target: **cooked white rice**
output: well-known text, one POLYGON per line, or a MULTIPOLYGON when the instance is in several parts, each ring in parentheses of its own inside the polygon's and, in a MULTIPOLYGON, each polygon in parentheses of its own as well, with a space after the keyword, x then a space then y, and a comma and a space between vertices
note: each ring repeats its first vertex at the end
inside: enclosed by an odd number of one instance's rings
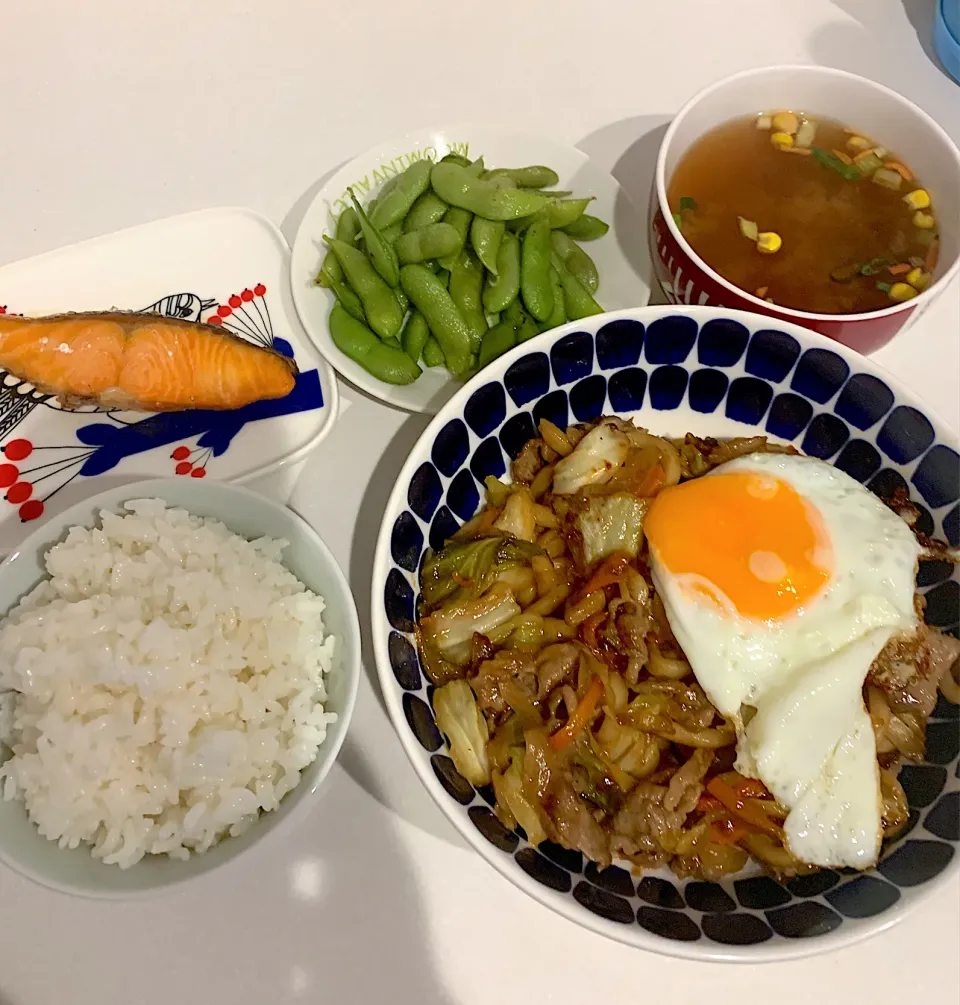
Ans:
POLYGON ((75 528, 45 556, 49 577, 28 593, 0 624, 0 687, 10 689, 0 702, 0 736, 14 753, 0 768, 4 800, 22 799, 41 834, 66 849, 89 844, 95 857, 127 869, 149 853, 181 858, 205 851, 224 836, 241 834, 263 812, 274 810, 312 762, 335 715, 324 711, 324 676, 331 668, 335 639, 324 634, 324 600, 306 589, 279 561, 287 542, 265 538, 250 542, 228 531, 220 522, 166 507, 160 499, 127 502, 125 515, 101 512, 102 529, 75 528))

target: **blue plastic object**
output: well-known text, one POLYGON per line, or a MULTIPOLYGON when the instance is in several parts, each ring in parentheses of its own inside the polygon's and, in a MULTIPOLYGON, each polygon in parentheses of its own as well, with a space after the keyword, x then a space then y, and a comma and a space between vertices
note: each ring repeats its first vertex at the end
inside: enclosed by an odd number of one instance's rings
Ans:
POLYGON ((934 43, 937 54, 946 69, 954 79, 960 83, 960 0, 938 0, 937 14, 934 29, 934 43))

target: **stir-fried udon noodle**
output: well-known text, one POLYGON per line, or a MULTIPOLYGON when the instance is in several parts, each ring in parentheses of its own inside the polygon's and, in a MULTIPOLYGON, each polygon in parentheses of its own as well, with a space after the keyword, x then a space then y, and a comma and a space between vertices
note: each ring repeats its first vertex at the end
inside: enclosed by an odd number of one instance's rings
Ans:
MULTIPOLYGON (((709 702, 678 645, 651 582, 642 527, 645 514, 658 491, 753 452, 796 452, 758 437, 720 442, 688 435, 682 440, 665 440, 613 417, 564 430, 546 421, 513 463, 511 484, 489 477, 484 507, 422 569, 417 631, 422 665, 436 687, 432 702, 457 770, 476 786, 492 785, 499 820, 537 844, 548 840, 579 851, 603 867, 619 859, 642 869, 668 865, 677 875, 712 879, 741 870, 752 856, 778 875, 795 875, 815 868, 796 859, 786 846, 782 825, 787 812, 759 781, 735 772, 736 730, 709 702), (589 449, 575 450, 587 433, 610 423, 627 437, 630 449, 611 479, 570 492, 577 470, 596 462, 589 449)), ((875 731, 880 771, 884 838, 894 837, 908 821, 907 799, 896 777, 902 760, 923 757, 926 721, 941 691, 954 703, 960 696, 953 665, 960 645, 925 624, 916 634, 891 641, 871 667, 863 694, 875 731)), ((955 560, 947 546, 919 536, 925 557, 955 560)), ((903 497, 888 502, 910 524, 918 514, 903 497)))

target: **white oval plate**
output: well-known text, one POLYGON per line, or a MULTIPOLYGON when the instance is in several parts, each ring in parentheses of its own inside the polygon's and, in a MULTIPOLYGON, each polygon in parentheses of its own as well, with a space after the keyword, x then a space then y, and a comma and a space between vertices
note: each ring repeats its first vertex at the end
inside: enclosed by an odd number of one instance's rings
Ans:
POLYGON ((474 159, 482 154, 489 168, 545 164, 559 173, 558 190, 572 190, 577 197, 595 196, 589 211, 612 226, 605 238, 584 244, 600 272, 599 301, 606 311, 647 305, 650 295, 650 266, 644 219, 612 176, 596 167, 583 151, 550 138, 483 125, 458 125, 413 131, 375 146, 343 167, 324 186, 307 209, 294 241, 291 262, 293 299, 305 330, 328 362, 347 380, 382 402, 413 412, 435 413, 461 386, 444 368, 426 369, 416 383, 396 387, 379 381, 335 347, 329 332, 328 317, 336 297, 314 282, 325 252, 322 235, 334 233, 337 217, 348 204, 347 186, 352 186, 362 204, 366 204, 387 179, 406 169, 413 161, 425 157, 437 160, 452 151, 474 159))
POLYGON ((294 356, 300 371, 295 389, 286 398, 257 403, 235 411, 188 411, 153 414, 87 409, 64 411, 56 400, 0 369, 0 554, 18 543, 33 524, 117 483, 170 475, 244 482, 305 456, 328 433, 338 413, 337 379, 301 329, 287 286, 289 248, 274 223, 245 208, 217 208, 176 216, 99 237, 0 268, 0 311, 35 316, 71 311, 134 310, 199 321, 218 319, 225 331, 294 356))

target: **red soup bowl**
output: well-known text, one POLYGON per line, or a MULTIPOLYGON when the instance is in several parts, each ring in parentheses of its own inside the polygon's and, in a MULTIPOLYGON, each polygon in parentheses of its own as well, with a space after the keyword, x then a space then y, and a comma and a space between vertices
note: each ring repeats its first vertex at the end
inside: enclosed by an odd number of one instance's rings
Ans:
POLYGON ((666 133, 659 152, 649 214, 649 237, 656 276, 669 302, 741 309, 796 323, 834 339, 864 354, 878 349, 914 321, 957 277, 960 262, 960 152, 942 128, 919 108, 895 92, 873 81, 839 70, 810 66, 786 66, 755 69, 721 80, 693 97, 679 112, 666 133), (675 225, 667 200, 667 185, 682 155, 707 131, 733 118, 781 108, 798 110, 847 123, 895 151, 903 152, 931 194, 940 232, 940 257, 931 284, 914 299, 868 313, 837 315, 811 313, 773 305, 731 284, 699 257, 675 225))

